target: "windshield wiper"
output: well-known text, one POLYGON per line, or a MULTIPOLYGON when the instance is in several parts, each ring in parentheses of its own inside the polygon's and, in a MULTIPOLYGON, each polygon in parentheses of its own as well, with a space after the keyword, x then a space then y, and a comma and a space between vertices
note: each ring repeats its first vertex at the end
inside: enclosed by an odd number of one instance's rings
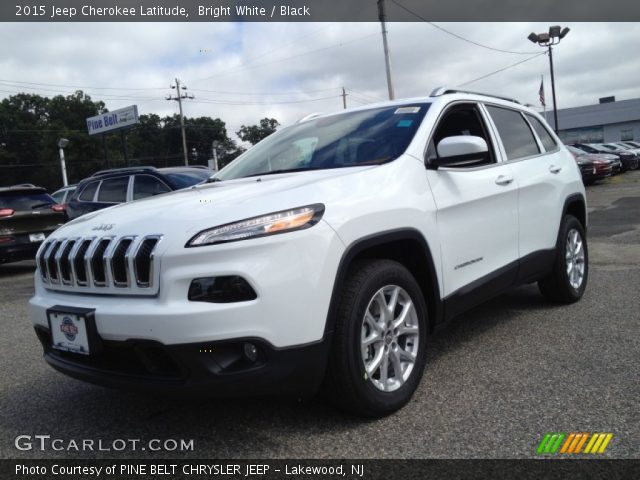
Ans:
POLYGON ((50 206, 54 204, 52 203, 39 203, 41 204, 37 204, 31 207, 32 209, 41 208, 46 206, 50 206))
POLYGON ((306 171, 319 170, 322 168, 318 168, 300 167, 302 168, 286 169, 281 169, 269 171, 248 175, 240 178, 248 178, 252 177, 269 175, 285 173, 297 172, 306 171))
POLYGON ((210 177, 203 183, 210 183, 221 182, 222 180, 220 178, 214 177, 210 177))

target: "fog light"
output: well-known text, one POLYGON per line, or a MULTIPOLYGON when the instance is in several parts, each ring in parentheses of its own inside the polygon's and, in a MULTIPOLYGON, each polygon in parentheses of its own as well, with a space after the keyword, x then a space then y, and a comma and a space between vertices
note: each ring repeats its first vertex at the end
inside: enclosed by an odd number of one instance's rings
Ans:
POLYGON ((255 291, 244 278, 237 276, 222 276, 218 277, 205 277, 192 280, 188 293, 188 300, 200 302, 223 303, 229 303, 247 301, 256 299, 257 295, 255 291))
POLYGON ((244 346, 244 353, 246 357, 250 362, 254 362, 256 361, 258 356, 258 352, 257 348, 254 344, 250 343, 245 343, 244 346))

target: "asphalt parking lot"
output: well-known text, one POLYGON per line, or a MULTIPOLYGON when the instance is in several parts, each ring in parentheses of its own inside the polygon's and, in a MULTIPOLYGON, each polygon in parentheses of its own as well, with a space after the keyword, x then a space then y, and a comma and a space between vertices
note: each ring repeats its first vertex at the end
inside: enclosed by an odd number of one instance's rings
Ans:
POLYGON ((495 458, 532 457, 543 435, 548 432, 611 432, 614 436, 604 456, 612 458, 640 458, 640 298, 640 171, 634 171, 589 188, 591 273, 586 293, 581 302, 564 308, 546 304, 534 285, 518 288, 460 317, 451 327, 431 339, 425 376, 411 403, 397 414, 375 421, 353 418, 313 400, 245 399, 236 400, 166 399, 114 391, 76 381, 52 370, 42 359, 40 347, 27 316, 27 302, 32 292, 33 261, 0 266, 0 348, 2 352, 0 375, 0 458, 174 457, 179 458, 495 458), (194 452, 93 452, 19 451, 13 446, 16 435, 43 435, 64 439, 194 439, 194 452))

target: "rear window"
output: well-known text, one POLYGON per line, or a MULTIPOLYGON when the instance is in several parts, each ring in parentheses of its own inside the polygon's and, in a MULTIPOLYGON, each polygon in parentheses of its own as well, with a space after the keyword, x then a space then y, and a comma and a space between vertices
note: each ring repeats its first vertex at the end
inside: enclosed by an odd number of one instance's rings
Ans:
POLYGON ((537 143, 529 126, 523 117, 519 112, 509 109, 491 106, 486 106, 496 126, 505 149, 508 160, 512 160, 530 156, 540 153, 537 143))
POLYGON ((543 125, 537 118, 530 115, 526 115, 529 121, 536 133, 540 139, 544 147, 546 152, 553 151, 557 149, 557 145, 555 141, 548 131, 543 125))
POLYGON ((0 193, 0 208, 9 208, 18 211, 22 211, 26 210, 29 211, 34 209, 48 206, 56 203, 54 199, 49 195, 45 193, 21 193, 15 192, 8 193, 0 193))
POLYGON ((180 189, 195 185, 204 181, 208 179, 211 175, 211 171, 202 169, 203 170, 195 170, 192 172, 182 172, 164 173, 164 176, 168 178, 171 183, 178 189, 180 189))
POLYGON ((100 186, 98 197, 98 202, 113 203, 122 203, 126 201, 127 190, 129 181, 129 176, 120 177, 103 180, 100 186))
POLYGON ((94 181, 94 182, 89 183, 84 189, 79 197, 79 200, 84 201, 89 201, 87 202, 93 201, 94 196, 99 183, 98 181, 94 181))

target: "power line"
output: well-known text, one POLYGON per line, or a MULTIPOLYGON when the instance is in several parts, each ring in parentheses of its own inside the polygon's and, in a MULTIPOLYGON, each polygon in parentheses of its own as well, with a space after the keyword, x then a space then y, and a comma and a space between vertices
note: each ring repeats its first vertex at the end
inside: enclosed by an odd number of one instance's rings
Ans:
POLYGON ((461 40, 480 47, 494 51, 505 53, 527 55, 537 53, 535 52, 522 52, 506 50, 501 49, 482 44, 480 43, 466 38, 434 23, 429 21, 414 11, 399 3, 395 0, 391 0, 394 4, 409 13, 435 28, 440 30, 452 36, 461 40))
POLYGON ((466 86, 467 85, 483 79, 511 68, 534 59, 538 57, 546 54, 546 52, 543 52, 528 58, 520 61, 502 68, 498 70, 491 72, 482 76, 466 82, 456 85, 458 87, 466 86))
POLYGON ((220 94, 236 95, 259 96, 284 95, 300 95, 305 94, 325 92, 328 91, 337 90, 341 87, 334 87, 316 90, 302 91, 278 92, 255 92, 221 91, 201 89, 191 89, 192 91, 199 92, 215 93, 220 94))
POLYGON ((134 88, 112 87, 105 87, 85 86, 71 85, 57 84, 41 83, 21 81, 17 81, 4 79, 0 79, 0 82, 9 83, 16 83, 32 85, 51 86, 55 87, 76 88, 85 89, 83 88, 98 90, 124 90, 128 91, 149 90, 163 90, 167 87, 146 87, 134 88))

